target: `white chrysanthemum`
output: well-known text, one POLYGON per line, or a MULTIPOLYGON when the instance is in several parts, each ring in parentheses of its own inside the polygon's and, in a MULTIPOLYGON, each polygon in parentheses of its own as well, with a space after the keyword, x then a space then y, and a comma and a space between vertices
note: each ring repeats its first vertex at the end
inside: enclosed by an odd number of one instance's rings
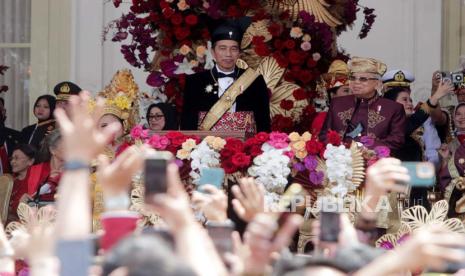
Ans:
POLYGON ((336 147, 328 143, 324 156, 326 160, 327 172, 327 176, 330 182, 336 186, 331 188, 331 192, 335 195, 340 197, 344 197, 348 192, 348 191, 353 189, 353 184, 351 180, 353 172, 352 165, 352 158, 351 151, 347 149, 342 145, 336 147))
POLYGON ((193 184, 197 184, 200 178, 200 174, 202 169, 206 168, 217 167, 220 165, 220 154, 216 151, 209 147, 207 141, 203 140, 191 153, 191 170, 190 175, 193 180, 193 184))

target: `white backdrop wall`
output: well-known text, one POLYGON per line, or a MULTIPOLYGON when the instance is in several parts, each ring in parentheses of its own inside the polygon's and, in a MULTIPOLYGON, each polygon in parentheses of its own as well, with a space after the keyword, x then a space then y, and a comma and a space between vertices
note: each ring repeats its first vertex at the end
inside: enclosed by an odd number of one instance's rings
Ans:
MULTIPOLYGON (((440 68, 441 62, 441 0, 361 0, 359 4, 374 8, 377 15, 376 21, 368 37, 362 40, 357 38, 363 19, 363 15, 360 11, 358 20, 352 30, 343 34, 339 40, 339 46, 345 48, 347 52, 353 55, 373 57, 383 60, 390 69, 401 68, 412 71, 415 75, 417 80, 414 86, 414 99, 419 100, 425 100, 430 93, 431 75, 433 71, 440 68)), ((120 52, 119 44, 111 42, 111 36, 108 41, 102 42, 102 31, 104 26, 122 14, 123 9, 115 9, 110 1, 82 0, 73 0, 72 46, 71 79, 75 80, 84 88, 93 91, 98 91, 108 83, 116 70, 123 68, 131 68, 142 91, 149 91, 149 87, 145 83, 146 73, 141 70, 131 67, 124 59, 120 52)), ((128 8, 128 4, 122 4, 122 8, 128 8)))

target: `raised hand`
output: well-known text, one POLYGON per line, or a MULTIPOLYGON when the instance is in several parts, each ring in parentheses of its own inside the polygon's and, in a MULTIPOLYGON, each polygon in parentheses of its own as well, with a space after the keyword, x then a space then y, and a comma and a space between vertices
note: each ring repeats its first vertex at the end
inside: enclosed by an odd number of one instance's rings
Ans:
POLYGON ((235 197, 232 201, 233 207, 238 216, 242 219, 249 222, 258 214, 264 212, 264 194, 265 190, 263 186, 255 182, 253 177, 249 177, 247 178, 242 178, 239 180, 239 184, 232 187, 232 191, 235 197))

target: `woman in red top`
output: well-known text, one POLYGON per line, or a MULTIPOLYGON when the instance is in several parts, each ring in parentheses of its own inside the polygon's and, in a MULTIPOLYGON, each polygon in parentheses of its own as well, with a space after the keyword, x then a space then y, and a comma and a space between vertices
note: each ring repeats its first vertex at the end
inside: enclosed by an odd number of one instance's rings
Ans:
POLYGON ((33 199, 38 202, 41 201, 54 201, 54 197, 63 169, 64 160, 63 155, 63 147, 60 134, 58 130, 55 130, 48 135, 46 137, 37 156, 35 164, 30 169, 30 170, 27 182, 28 190, 27 192, 31 199, 33 199))
POLYGON ((21 197, 26 194, 28 189, 27 182, 28 177, 29 173, 28 172, 34 161, 35 151, 35 147, 27 144, 19 144, 13 152, 10 159, 10 163, 12 170, 14 178, 14 184, 11 196, 9 205, 8 222, 13 221, 18 219, 17 214, 17 208, 20 202, 21 197))

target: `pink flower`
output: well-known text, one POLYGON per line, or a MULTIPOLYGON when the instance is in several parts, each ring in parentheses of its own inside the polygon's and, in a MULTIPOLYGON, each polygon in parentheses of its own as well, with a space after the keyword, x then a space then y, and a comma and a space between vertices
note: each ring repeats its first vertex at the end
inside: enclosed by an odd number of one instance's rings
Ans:
POLYGON ((300 46, 303 51, 309 51, 311 48, 311 43, 307 41, 303 42, 300 46))
POLYGON ((147 138, 148 136, 148 130, 144 130, 142 125, 138 125, 131 129, 130 134, 131 138, 135 140, 137 139, 141 139, 143 140, 147 138))
POLYGON ((295 155, 293 151, 285 151, 284 154, 285 155, 291 159, 293 159, 295 155))
POLYGON ((155 149, 160 150, 165 150, 170 143, 169 139, 167 137, 154 134, 150 139, 149 139, 147 143, 155 149))
POLYGON ((269 139, 268 143, 272 146, 277 149, 283 149, 287 147, 288 147, 288 135, 284 133, 276 132, 272 132, 269 137, 269 139))
POLYGON ((379 158, 383 158, 391 156, 390 155, 390 149, 388 147, 382 146, 378 146, 374 148, 374 150, 379 158))
POLYGON ((312 56, 313 60, 315 61, 319 61, 321 59, 321 55, 318 53, 314 53, 312 56))

